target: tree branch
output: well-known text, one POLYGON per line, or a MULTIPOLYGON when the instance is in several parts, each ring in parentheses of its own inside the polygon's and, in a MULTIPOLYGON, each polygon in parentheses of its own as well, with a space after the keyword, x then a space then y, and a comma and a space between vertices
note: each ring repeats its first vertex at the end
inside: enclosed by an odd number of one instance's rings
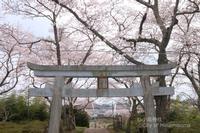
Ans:
POLYGON ((143 63, 136 60, 124 52, 122 51, 114 45, 109 41, 102 35, 96 30, 91 27, 88 23, 79 17, 77 13, 67 6, 61 3, 57 0, 51 0, 58 4, 62 7, 68 10, 75 18, 89 30, 94 34, 102 41, 106 44, 111 48, 113 49, 119 54, 125 57, 126 59, 135 64, 143 64, 143 63))
POLYGON ((186 11, 178 12, 176 13, 177 17, 179 15, 185 15, 190 14, 199 13, 200 12, 199 7, 199 5, 194 1, 196 0, 188 0, 189 2, 195 6, 193 11, 186 11))
POLYGON ((145 13, 142 18, 139 28, 139 37, 141 37, 143 28, 143 25, 146 19, 148 11, 148 7, 145 13))
POLYGON ((138 2, 144 5, 149 8, 153 8, 153 6, 154 5, 150 4, 150 2, 146 2, 143 0, 135 0, 138 2))
POLYGON ((164 23, 160 16, 159 11, 159 6, 158 8, 159 4, 158 6, 158 0, 155 0, 155 3, 152 9, 157 23, 159 26, 163 34, 164 35, 166 31, 166 26, 165 28, 164 23))
POLYGON ((133 43, 141 42, 145 42, 154 44, 159 47, 161 44, 161 42, 156 39, 152 38, 144 38, 140 37, 137 39, 129 39, 122 37, 120 38, 124 40, 127 42, 135 42, 133 43))
POLYGON ((190 54, 185 64, 184 63, 184 67, 182 67, 182 71, 183 70, 185 74, 191 82, 193 86, 193 87, 198 95, 199 93, 199 88, 192 75, 192 74, 189 73, 187 68, 191 58, 190 54))

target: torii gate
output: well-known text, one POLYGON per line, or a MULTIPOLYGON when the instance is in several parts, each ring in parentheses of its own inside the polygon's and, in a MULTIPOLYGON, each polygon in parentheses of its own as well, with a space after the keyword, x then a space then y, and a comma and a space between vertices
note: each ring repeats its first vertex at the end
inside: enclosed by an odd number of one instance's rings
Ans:
POLYGON ((176 63, 157 65, 135 65, 121 66, 117 65, 113 66, 109 65, 105 66, 89 66, 81 65, 83 66, 74 65, 70 66, 68 65, 64 66, 52 65, 40 65, 29 63, 26 64, 30 69, 34 71, 34 75, 38 77, 54 77, 55 79, 54 86, 52 87, 38 88, 40 89, 33 88, 29 89, 29 96, 45 96, 52 97, 52 98, 49 127, 48 133, 59 133, 59 127, 61 116, 62 101, 62 97, 116 97, 139 96, 144 96, 145 117, 147 122, 147 129, 148 133, 158 133, 158 128, 156 122, 156 115, 154 105, 153 96, 164 95, 174 95, 174 87, 161 87, 154 85, 150 83, 150 77, 154 77, 164 75, 169 75, 172 69, 176 67, 176 63), (75 77, 88 78, 92 78, 96 77, 98 80, 98 89, 74 89, 69 85, 64 84, 64 77, 75 77), (141 85, 135 85, 130 88, 122 89, 108 89, 108 78, 112 77, 140 77, 141 85))

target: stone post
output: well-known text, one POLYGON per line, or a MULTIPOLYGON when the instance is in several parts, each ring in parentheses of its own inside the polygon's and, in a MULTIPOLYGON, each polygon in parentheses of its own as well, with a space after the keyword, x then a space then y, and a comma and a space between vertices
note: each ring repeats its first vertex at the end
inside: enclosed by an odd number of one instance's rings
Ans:
POLYGON ((60 124, 61 118, 62 102, 62 89, 64 85, 64 77, 56 77, 55 80, 54 87, 52 91, 53 91, 53 95, 51 104, 50 115, 50 119, 49 124, 48 133, 59 133, 60 124))
POLYGON ((144 103, 145 111, 145 115, 147 130, 148 133, 158 133, 158 127, 156 121, 156 112, 154 106, 154 98, 152 94, 152 87, 150 83, 150 77, 148 76, 142 76, 141 79, 141 84, 144 90, 143 89, 144 93, 144 103))

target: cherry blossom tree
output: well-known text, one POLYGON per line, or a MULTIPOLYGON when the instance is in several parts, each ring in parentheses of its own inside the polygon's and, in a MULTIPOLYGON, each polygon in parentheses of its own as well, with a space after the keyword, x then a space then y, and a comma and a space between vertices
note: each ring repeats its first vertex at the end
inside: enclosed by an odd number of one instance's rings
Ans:
MULTIPOLYGON (((52 26, 52 34, 47 38, 32 38, 27 41, 20 41, 16 38, 20 45, 26 46, 30 53, 28 57, 27 55, 25 61, 39 62, 42 64, 54 64, 58 65, 71 64, 78 64, 82 65, 86 63, 90 64, 92 58, 96 57, 96 55, 92 57, 92 50, 94 46, 96 39, 96 35, 90 35, 87 31, 83 30, 79 27, 78 28, 71 23, 70 17, 66 23, 62 24, 60 20, 62 19, 63 13, 62 7, 53 2, 43 0, 39 0, 33 1, 35 0, 27 1, 29 0, 15 1, 10 1, 4 0, 4 7, 8 13, 15 13, 15 14, 33 18, 33 19, 38 18, 47 19, 52 26), (87 61, 89 57, 91 57, 90 61, 87 61)), ((73 106, 77 98, 67 98, 68 103, 70 108, 69 114, 67 117, 67 125, 68 129, 74 129, 75 127, 74 115, 73 110, 73 106)), ((30 75, 32 79, 32 85, 36 88, 38 83, 44 83, 44 79, 35 79, 30 75)), ((66 84, 72 82, 73 78, 66 78, 66 84)), ((99 59, 103 59, 102 56, 98 56, 99 59)), ((110 58, 106 57, 103 61, 110 58)), ((76 78, 75 81, 76 84, 76 78)))
MULTIPOLYGON (((11 12, 35 18, 40 17, 49 20, 52 26, 52 35, 48 38, 41 38, 33 40, 29 43, 25 42, 20 44, 27 44, 33 54, 29 56, 34 58, 34 62, 40 62, 43 64, 55 64, 59 65, 68 64, 122 64, 126 65, 131 64, 141 65, 157 63, 158 64, 166 64, 173 60, 179 60, 181 67, 185 74, 190 80, 194 88, 198 82, 198 65, 195 65, 195 71, 191 71, 191 67, 187 66, 192 62, 196 62, 198 64, 199 56, 194 48, 188 46, 196 47, 197 45, 191 43, 184 43, 190 40, 188 37, 186 41, 179 42, 180 47, 175 45, 177 33, 190 34, 187 30, 187 26, 179 25, 185 22, 184 17, 189 18, 185 21, 194 21, 191 17, 199 12, 199 0, 187 0, 183 1, 179 0, 164 0, 160 1, 156 0, 137 0, 133 1, 129 0, 96 1, 88 0, 50 0, 24 0, 20 1, 8 0, 4 0, 5 7, 11 12), (181 54, 179 59, 176 57, 167 53, 167 51, 175 47, 180 51, 187 48, 190 54, 181 54), (110 52, 102 52, 102 49, 110 52), (97 53, 99 49, 102 53, 97 53), (150 55, 152 51, 155 55, 150 55)), ((167 117, 170 105, 170 96, 155 96, 156 108, 156 114, 158 118, 161 118, 162 122, 167 122, 167 117)), ((171 83, 169 83, 165 76, 161 76, 156 79, 161 86, 171 85, 175 76, 172 77, 171 83)), ((193 40, 198 36, 197 32, 189 37, 193 40)), ((167 129, 162 128, 158 129, 163 132, 167 132, 167 129)), ((66 80, 67 83, 72 82, 72 78, 66 80)), ((74 101, 74 99, 67 99, 69 100, 74 101)), ((182 38, 186 38, 185 34, 182 38)))
MULTIPOLYGON (((184 75, 189 79, 193 89, 194 89, 197 96, 196 105, 200 111, 200 89, 199 91, 200 85, 200 57, 199 48, 200 48, 198 43, 199 41, 199 28, 196 24, 196 20, 198 20, 199 15, 195 14, 191 14, 189 15, 184 15, 182 19, 186 22, 184 23, 179 25, 179 32, 177 32, 177 36, 178 36, 177 42, 181 44, 178 49, 179 49, 179 65, 180 70, 182 70, 184 75)), ((183 73, 181 72, 180 72, 178 73, 183 73)))
MULTIPOLYGON (((118 37, 125 41, 133 44, 136 46, 139 44, 147 44, 155 46, 158 53, 158 57, 157 62, 159 64, 167 64, 169 61, 166 51, 170 43, 171 37, 173 35, 173 31, 177 28, 177 24, 179 23, 179 16, 198 13, 199 11, 199 5, 198 1, 190 1, 192 0, 184 1, 179 1, 179 0, 167 2, 166 0, 161 2, 157 0, 151 0, 147 1, 143 0, 136 0, 140 5, 144 13, 143 14, 139 23, 139 27, 137 36, 129 36, 125 35, 118 37), (153 28, 147 26, 146 22, 149 18, 153 24, 153 28), (156 34, 152 34, 151 31, 155 26, 157 30, 156 34)), ((124 57, 130 62, 136 64, 144 64, 144 62, 137 60, 132 56, 125 51, 121 50, 119 46, 115 44, 115 42, 110 39, 109 35, 114 33, 111 30, 107 36, 104 31, 101 30, 105 22, 105 18, 101 25, 101 29, 99 29, 99 25, 98 20, 94 19, 90 20, 94 14, 102 19, 101 14, 95 13, 89 17, 87 17, 89 11, 82 12, 80 7, 77 7, 82 4, 76 4, 82 2, 74 1, 76 2, 57 0, 51 0, 59 5, 64 8, 69 12, 84 26, 90 31, 94 34, 103 42, 109 47, 124 57), (75 4, 73 5, 69 3, 75 4)), ((167 113, 169 110, 169 102, 170 96, 156 96, 155 99, 156 103, 156 107, 157 117, 161 118, 162 122, 167 122, 167 113)), ((166 85, 165 75, 158 78, 161 87, 166 85)), ((102 7, 98 9, 104 9, 101 4, 103 3, 109 5, 104 0, 103 2, 99 2, 101 6, 102 7)), ((118 23, 119 28, 123 28, 123 24, 118 23)), ((108 29, 112 25, 107 24, 106 28, 108 29)), ((167 129, 163 129, 160 128, 163 132, 167 132, 167 129)), ((86 1, 81 7, 84 7, 86 1)), ((109 15, 103 14, 107 17, 109 15)), ((91 1, 87 1, 88 3, 91 1)), ((109 7, 104 5, 105 7, 109 7)))
POLYGON ((6 94, 7 93, 14 89, 17 85, 21 75, 22 75, 21 70, 22 72, 23 64, 21 61, 21 58, 22 54, 20 50, 19 44, 15 40, 13 37, 13 35, 17 35, 17 30, 8 25, 4 24, 3 24, 1 25, 0 26, 0 37, 1 35, 0 44, 0 84, 0 95, 6 94))

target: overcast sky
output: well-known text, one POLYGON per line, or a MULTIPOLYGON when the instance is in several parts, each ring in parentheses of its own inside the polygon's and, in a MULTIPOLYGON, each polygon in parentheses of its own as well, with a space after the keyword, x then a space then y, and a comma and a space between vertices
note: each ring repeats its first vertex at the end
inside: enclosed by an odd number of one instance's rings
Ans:
POLYGON ((51 26, 49 22, 46 20, 42 18, 43 19, 37 18, 38 19, 34 18, 36 19, 27 18, 22 16, 10 15, 4 15, 1 9, 0 14, 0 22, 3 23, 8 23, 13 26, 21 29, 22 30, 27 31, 33 34, 34 36, 39 37, 44 37, 49 36, 49 30, 51 26))

